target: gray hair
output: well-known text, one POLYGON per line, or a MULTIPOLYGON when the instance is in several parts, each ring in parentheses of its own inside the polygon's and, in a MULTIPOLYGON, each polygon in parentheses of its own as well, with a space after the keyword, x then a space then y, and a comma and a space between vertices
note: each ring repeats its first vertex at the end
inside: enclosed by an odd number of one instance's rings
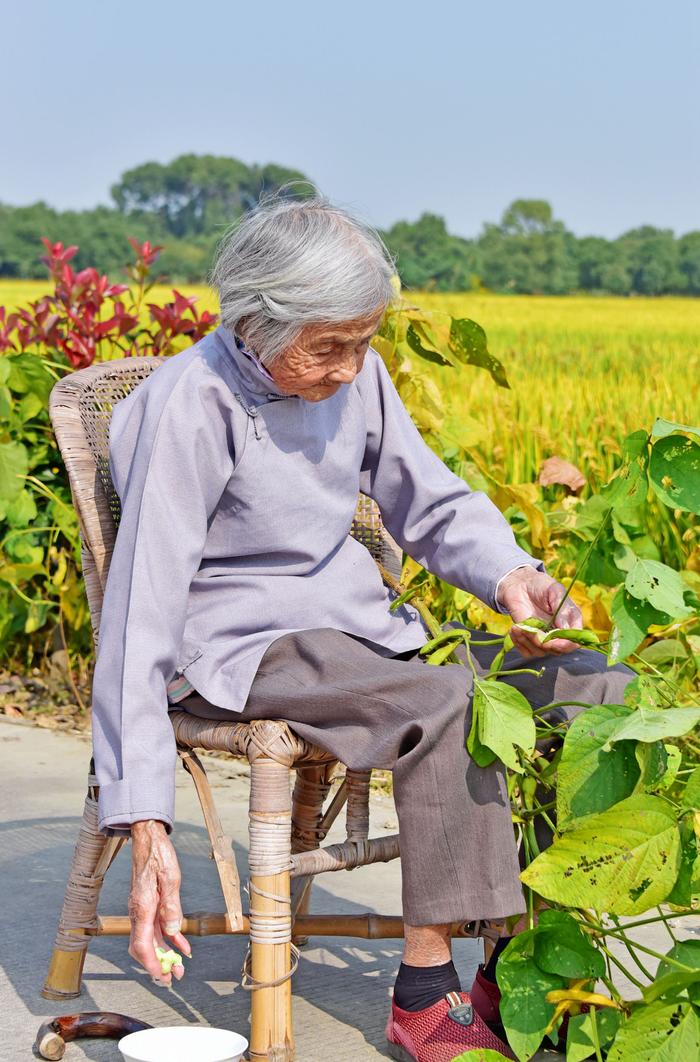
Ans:
POLYGON ((337 323, 361 317, 388 305, 396 297, 394 261, 376 230, 319 194, 296 201, 285 197, 283 191, 267 197, 225 233, 218 247, 209 280, 219 293, 222 324, 252 347, 263 364, 269 364, 296 339, 304 326, 314 323, 337 323))

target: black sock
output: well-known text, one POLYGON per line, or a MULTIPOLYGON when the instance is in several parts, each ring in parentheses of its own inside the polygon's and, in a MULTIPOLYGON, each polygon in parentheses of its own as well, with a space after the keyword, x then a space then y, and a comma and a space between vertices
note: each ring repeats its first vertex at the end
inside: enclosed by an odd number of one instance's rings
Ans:
POLYGON ((482 969, 482 973, 485 978, 492 983, 496 983, 496 966, 500 955, 513 938, 511 937, 503 937, 498 939, 488 961, 482 969))
POLYGON ((401 963, 394 988, 394 1000, 397 1006, 406 1011, 418 1011, 431 1006, 451 991, 460 991, 461 985, 452 960, 442 965, 430 967, 417 967, 401 963))

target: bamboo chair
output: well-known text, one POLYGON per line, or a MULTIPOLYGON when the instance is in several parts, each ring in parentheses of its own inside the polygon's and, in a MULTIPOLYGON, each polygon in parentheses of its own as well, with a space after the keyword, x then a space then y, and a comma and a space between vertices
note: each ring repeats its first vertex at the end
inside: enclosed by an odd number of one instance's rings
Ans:
MULTIPOLYGON (((183 918, 185 935, 244 934, 250 938, 240 984, 251 991, 250 1059, 254 1062, 290 1062, 295 1058, 291 1008, 291 977, 298 963, 297 943, 310 934, 386 938, 403 936, 402 918, 373 915, 309 915, 309 889, 315 875, 395 859, 399 854, 399 835, 368 838, 370 772, 347 772, 324 810, 338 764, 329 753, 299 738, 284 722, 263 720, 241 723, 206 721, 176 710, 170 713, 180 758, 195 784, 224 898, 225 912, 189 914, 183 918), (249 913, 242 912, 240 884, 229 836, 223 831, 204 768, 195 748, 246 757, 250 764, 249 843, 249 913), (323 847, 322 843, 335 819, 346 804, 347 841, 323 847), (296 770, 295 788, 290 793, 290 771, 296 770)), ((80 529, 82 565, 96 648, 104 589, 120 516, 120 503, 111 481, 108 460, 108 433, 112 406, 161 365, 165 357, 141 356, 96 364, 69 374, 53 386, 48 410, 66 467, 80 529)), ((97 826, 98 785, 91 760, 84 810, 43 995, 51 999, 69 999, 80 995, 83 964, 92 935, 129 935, 129 917, 97 915, 98 899, 105 874, 127 839, 102 835, 97 826)), ((403 556, 382 525, 377 504, 361 494, 351 533, 368 548, 380 568, 398 581, 403 556)), ((476 927, 456 924, 453 935, 473 936, 476 927)))

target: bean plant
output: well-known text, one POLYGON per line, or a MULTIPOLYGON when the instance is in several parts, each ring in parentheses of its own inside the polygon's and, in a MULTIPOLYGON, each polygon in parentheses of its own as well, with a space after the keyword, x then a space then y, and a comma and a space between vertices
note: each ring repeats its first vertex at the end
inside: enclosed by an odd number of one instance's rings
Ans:
MULTIPOLYGON (((409 561, 404 568, 410 585, 395 584, 394 608, 410 600, 423 617, 433 636, 421 651, 432 665, 464 660, 474 673, 471 723, 466 743, 471 758, 484 769, 499 760, 506 770, 515 830, 525 867, 521 876, 527 904, 527 928, 513 937, 497 964, 497 981, 502 994, 501 1015, 510 1046, 521 1062, 531 1058, 543 1044, 564 1042, 568 1062, 606 1058, 611 1062, 683 1062, 700 1057, 700 940, 683 940, 675 933, 679 917, 697 912, 700 895, 700 772, 697 735, 700 713, 697 682, 700 621, 695 587, 669 566, 636 552, 634 530, 650 492, 672 510, 700 514, 700 428, 657 420, 650 430, 633 432, 624 442, 625 463, 571 524, 572 552, 577 558, 555 613, 549 622, 534 617, 520 624, 543 642, 562 637, 606 656, 610 665, 625 659, 637 673, 626 689, 624 704, 578 705, 580 710, 569 725, 547 721, 564 702, 533 709, 524 696, 504 679, 516 672, 507 655, 514 645, 507 631, 478 642, 496 647, 488 674, 482 675, 472 660, 470 628, 445 626, 435 614, 441 596, 434 579, 409 561), (606 582, 617 586, 612 607, 613 627, 605 640, 591 629, 569 630, 556 626, 556 615, 574 584, 594 566, 606 565, 606 582), (661 950, 639 940, 637 930, 661 925, 669 943, 661 950), (650 630, 665 633, 638 653, 650 630), (626 998, 619 986, 621 977, 636 990, 626 998)), ((503 368, 488 355, 485 337, 472 322, 453 322, 438 331, 429 317, 405 324, 398 313, 383 329, 384 352, 400 383, 403 373, 416 385, 404 347, 428 360, 472 360, 503 384, 503 368)), ((472 1051, 455 1062, 496 1060, 499 1052, 472 1051)), ((440 417, 432 416, 425 433, 446 437, 440 417)))

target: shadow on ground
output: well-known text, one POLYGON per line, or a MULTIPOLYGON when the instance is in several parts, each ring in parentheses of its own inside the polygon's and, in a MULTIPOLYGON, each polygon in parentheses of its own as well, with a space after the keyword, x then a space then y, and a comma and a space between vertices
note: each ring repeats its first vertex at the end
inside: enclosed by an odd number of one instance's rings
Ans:
MULTIPOLYGON (((117 1010, 155 1025, 194 1023, 235 1029, 247 1036, 251 995, 239 987, 245 941, 235 937, 190 938, 193 956, 186 964, 187 975, 170 990, 158 989, 126 952, 127 937, 98 937, 90 942, 80 998, 52 1002, 39 995, 46 972, 80 819, 76 817, 17 819, 0 825, 0 864, 4 889, 2 968, 7 981, 7 1005, 11 1011, 11 1036, 17 1048, 7 1060, 28 1057, 37 1027, 50 1016, 92 1010, 117 1010)), ((392 983, 400 960, 400 941, 369 941, 345 938, 314 938, 305 946, 293 983, 297 1058, 304 1062, 380 1057, 383 1052, 383 1035, 392 983)), ((185 912, 224 909, 215 867, 210 858, 205 828, 178 822, 173 837, 183 874, 182 901, 185 912)), ((101 913, 125 913, 131 873, 130 848, 125 846, 105 878, 99 909, 101 913)), ((329 875, 313 888, 311 907, 317 912, 361 912, 370 909, 324 888, 329 875)), ((115 1042, 85 1040, 66 1049, 66 1061, 81 1058, 99 1060, 120 1058, 115 1042)), ((475 942, 456 942, 456 959, 464 977, 471 977, 478 956, 475 942)), ((353 871, 354 882, 381 894, 382 889, 372 888, 372 871, 398 876, 398 868, 384 867, 353 871)), ((241 844, 234 846, 242 881, 247 880, 246 854, 241 844)), ((331 877, 343 879, 347 890, 349 875, 342 872, 331 877)), ((392 904, 380 911, 391 914, 392 904)))

